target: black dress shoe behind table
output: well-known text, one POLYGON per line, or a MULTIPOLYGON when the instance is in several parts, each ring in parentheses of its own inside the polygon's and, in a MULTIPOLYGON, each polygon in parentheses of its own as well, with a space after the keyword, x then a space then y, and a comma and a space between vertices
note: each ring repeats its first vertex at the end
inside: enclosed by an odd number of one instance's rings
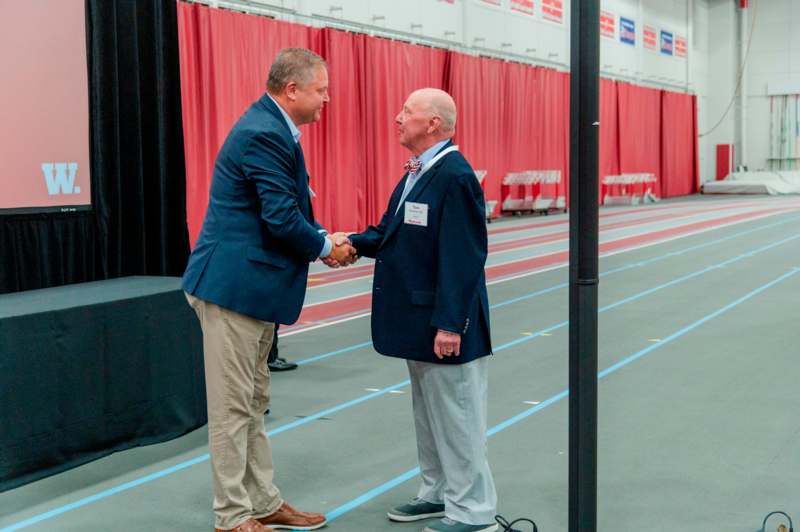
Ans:
POLYGON ((287 361, 287 360, 281 357, 277 357, 274 361, 268 362, 268 366, 270 371, 287 371, 296 369, 299 366, 296 363, 287 361))

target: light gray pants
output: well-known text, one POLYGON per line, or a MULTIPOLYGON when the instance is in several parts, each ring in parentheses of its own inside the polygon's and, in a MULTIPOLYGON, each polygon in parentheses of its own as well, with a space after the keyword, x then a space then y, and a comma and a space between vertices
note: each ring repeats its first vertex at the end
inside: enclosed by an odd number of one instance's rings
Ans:
POLYGON ((413 406, 422 483, 418 493, 419 498, 432 503, 444 503, 446 516, 459 522, 475 525, 493 523, 496 513, 497 497, 494 483, 488 462, 486 437, 488 390, 488 355, 466 364, 450 365, 408 361, 412 392, 413 406))

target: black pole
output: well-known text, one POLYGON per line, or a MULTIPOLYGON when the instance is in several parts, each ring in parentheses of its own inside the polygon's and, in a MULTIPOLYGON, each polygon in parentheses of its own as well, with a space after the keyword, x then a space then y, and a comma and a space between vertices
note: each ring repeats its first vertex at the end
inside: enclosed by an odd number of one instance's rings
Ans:
POLYGON ((581 0, 571 3, 570 180, 570 229, 569 392, 569 532, 595 532, 597 519, 597 333, 599 209, 598 202, 599 77, 599 0, 581 0))

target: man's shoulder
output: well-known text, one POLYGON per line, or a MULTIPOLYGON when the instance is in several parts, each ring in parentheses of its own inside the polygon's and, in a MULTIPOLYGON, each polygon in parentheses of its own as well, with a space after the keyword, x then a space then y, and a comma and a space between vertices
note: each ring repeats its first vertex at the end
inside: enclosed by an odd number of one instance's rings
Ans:
POLYGON ((258 101, 244 113, 240 119, 231 130, 231 137, 235 138, 238 143, 243 144, 247 144, 254 138, 259 137, 264 138, 283 146, 289 151, 291 147, 291 136, 285 129, 277 118, 273 114, 266 110, 258 107, 258 101))
POLYGON ((472 171, 472 167, 462 152, 457 150, 448 155, 450 156, 445 158, 446 162, 453 167, 458 170, 465 169, 472 171))
POLYGON ((465 182, 471 180, 475 180, 475 171, 464 155, 459 151, 455 151, 446 155, 442 160, 442 164, 440 170, 441 173, 446 175, 453 180, 465 182))
POLYGON ((256 101, 246 110, 233 129, 239 129, 253 133, 280 133, 280 121, 281 117, 275 116, 275 114, 266 109, 260 101, 256 101))

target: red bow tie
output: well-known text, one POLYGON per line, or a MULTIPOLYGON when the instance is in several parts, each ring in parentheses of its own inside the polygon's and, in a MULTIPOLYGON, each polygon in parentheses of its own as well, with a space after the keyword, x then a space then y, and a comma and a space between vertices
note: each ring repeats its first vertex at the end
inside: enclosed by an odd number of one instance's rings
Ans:
POLYGON ((417 157, 413 157, 407 161, 404 166, 405 172, 412 173, 416 174, 419 170, 421 166, 421 161, 416 158, 417 157))

